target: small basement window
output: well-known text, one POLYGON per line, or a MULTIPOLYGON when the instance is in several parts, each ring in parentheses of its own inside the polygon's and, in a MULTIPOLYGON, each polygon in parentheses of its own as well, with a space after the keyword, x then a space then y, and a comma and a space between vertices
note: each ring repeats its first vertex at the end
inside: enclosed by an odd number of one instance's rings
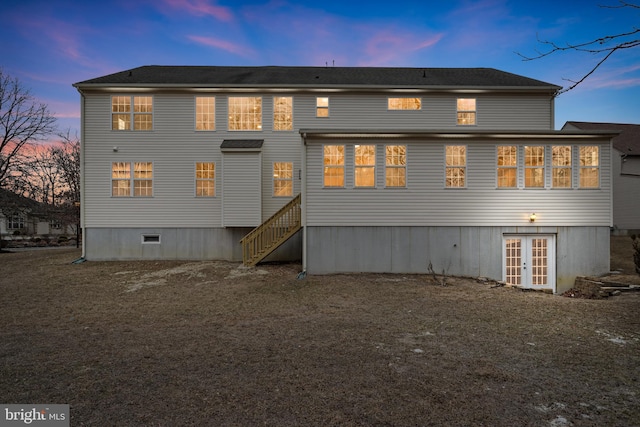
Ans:
POLYGON ((142 243, 145 244, 160 244, 161 242, 161 236, 158 234, 143 234, 142 237, 142 243))

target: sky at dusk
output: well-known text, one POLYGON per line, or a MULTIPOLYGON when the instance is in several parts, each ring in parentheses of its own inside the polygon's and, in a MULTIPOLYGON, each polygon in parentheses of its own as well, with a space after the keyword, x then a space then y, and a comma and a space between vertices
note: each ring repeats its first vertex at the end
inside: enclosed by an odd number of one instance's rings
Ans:
MULTIPOLYGON (((565 79, 578 79, 599 61, 594 55, 565 53, 534 61, 524 61, 516 52, 531 56, 544 47, 538 40, 577 44, 605 35, 629 31, 640 24, 640 9, 610 9, 598 5, 619 5, 617 0, 564 0, 396 1, 316 1, 146 0, 66 1, 62 0, 3 0, 0 15, 0 67, 8 74, 19 79, 39 101, 46 103, 57 118, 60 128, 80 132, 80 97, 72 83, 144 65, 259 65, 437 67, 491 67, 563 86, 570 84, 565 79)), ((586 82, 556 99, 556 129, 568 120, 631 123, 640 123, 640 48, 617 52, 586 82)))

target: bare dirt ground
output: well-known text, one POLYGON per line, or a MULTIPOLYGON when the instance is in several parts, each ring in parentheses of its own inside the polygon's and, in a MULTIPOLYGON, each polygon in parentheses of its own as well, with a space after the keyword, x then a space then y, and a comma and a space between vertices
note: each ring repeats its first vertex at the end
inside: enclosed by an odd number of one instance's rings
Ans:
MULTIPOLYGON (((470 279, 449 278, 443 287, 426 275, 341 275, 296 279, 300 265, 263 265, 248 270, 227 262, 100 262, 70 263, 81 255, 75 248, 0 254, 0 403, 66 403, 71 405, 71 426, 257 426, 640 426, 640 293, 635 292, 600 300, 577 299, 482 284, 470 279)), ((612 267, 632 273, 629 238, 614 241, 612 267)))

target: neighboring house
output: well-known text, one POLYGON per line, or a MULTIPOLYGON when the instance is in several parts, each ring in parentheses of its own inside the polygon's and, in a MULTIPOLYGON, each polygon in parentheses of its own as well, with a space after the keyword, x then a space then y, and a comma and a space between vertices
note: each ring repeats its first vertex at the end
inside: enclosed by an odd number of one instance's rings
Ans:
POLYGON ((604 131, 620 132, 612 141, 613 149, 612 157, 613 179, 613 235, 640 234, 640 124, 602 123, 569 121, 563 126, 563 130, 604 131))
POLYGON ((559 86, 493 69, 293 67, 146 66, 76 83, 82 102, 82 192, 83 256, 89 260, 156 259, 214 259, 243 260, 247 265, 263 260, 302 259, 303 269, 310 274, 349 272, 440 273, 491 278, 526 287, 560 292, 571 287, 576 276, 608 273, 611 214, 611 132, 554 131, 554 98, 559 86))
POLYGON ((52 235, 71 234, 75 233, 75 227, 64 223, 65 216, 46 205, 29 198, 14 193, 4 189, 0 189, 0 236, 17 236, 52 235))

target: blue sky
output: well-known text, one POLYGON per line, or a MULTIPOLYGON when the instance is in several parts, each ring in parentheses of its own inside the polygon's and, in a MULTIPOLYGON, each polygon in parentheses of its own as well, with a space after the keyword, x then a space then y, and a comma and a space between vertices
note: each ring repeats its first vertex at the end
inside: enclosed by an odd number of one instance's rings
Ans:
MULTIPOLYGON (((137 0, 69 1, 61 0, 4 0, 0 19, 0 68, 18 79, 58 117, 60 128, 79 130, 80 96, 71 85, 76 82, 143 65, 301 65, 443 67, 491 67, 564 86, 569 84, 562 79, 578 79, 598 61, 597 56, 566 53, 527 63, 515 52, 530 55, 543 48, 538 39, 564 43, 580 43, 608 34, 625 32, 640 24, 640 9, 606 9, 598 5, 618 5, 618 0, 534 1, 484 0, 476 1, 323 1, 137 0)), ((556 103, 556 129, 569 120, 632 123, 640 123, 640 48, 617 52, 588 80, 577 88, 558 97, 556 103)))

